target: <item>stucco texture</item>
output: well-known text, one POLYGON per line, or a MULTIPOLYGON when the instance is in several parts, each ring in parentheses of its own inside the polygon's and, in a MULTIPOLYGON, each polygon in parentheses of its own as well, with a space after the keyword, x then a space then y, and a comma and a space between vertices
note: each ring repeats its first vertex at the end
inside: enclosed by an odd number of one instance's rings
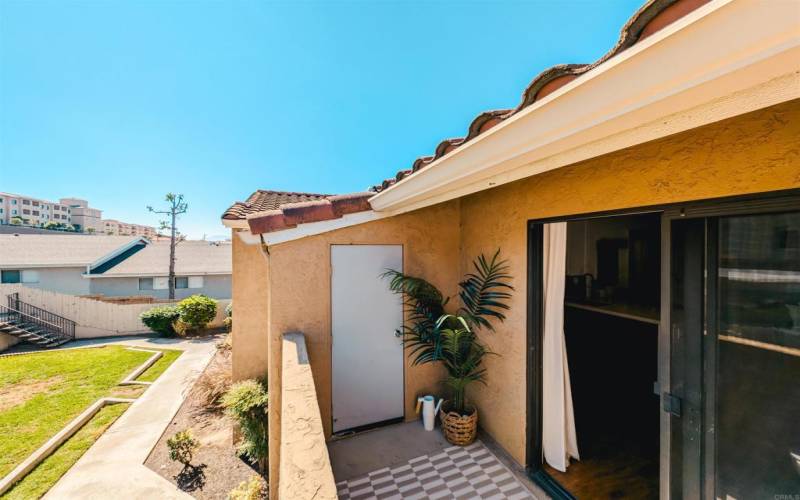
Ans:
MULTIPOLYGON (((527 224, 528 220, 797 188, 800 186, 800 101, 792 101, 545 173, 414 212, 275 245, 269 248, 269 273, 258 245, 247 245, 233 237, 234 377, 263 375, 269 359, 271 408, 280 408, 281 334, 301 331, 306 337, 326 438, 331 432, 331 385, 330 244, 403 244, 405 272, 426 278, 451 297, 456 295, 458 282, 478 254, 494 252, 498 247, 509 261, 515 291, 507 319, 494 333, 482 332, 481 337, 497 355, 487 359, 488 386, 474 385, 468 395, 480 410, 480 424, 519 464, 525 464, 526 378, 526 284, 527 224)), ((412 367, 405 365, 406 417, 413 417, 415 395, 437 389, 441 373, 436 366, 412 367)), ((280 412, 270 411, 270 429, 280 429, 280 412)), ((277 432, 271 432, 271 453, 279 447, 277 432)), ((277 477, 277 460, 270 464, 270 478, 277 477)))
MULTIPOLYGON (((331 343, 330 246, 336 244, 403 244, 404 271, 410 274, 423 276, 449 296, 455 293, 458 280, 459 236, 459 202, 454 201, 408 214, 398 216, 276 245, 269 248, 269 281, 270 285, 269 328, 270 343, 269 386, 271 408, 280 407, 281 363, 280 352, 282 334, 290 332, 302 332, 305 336, 317 391, 325 436, 330 437, 332 428, 331 403, 331 343)), ((438 366, 410 366, 406 358, 404 379, 406 419, 414 416, 416 396, 437 390, 442 375, 438 366)), ((280 429, 280 412, 271 411, 270 416, 270 429, 280 429)), ((276 476, 278 464, 273 460, 270 464, 271 485, 276 476)), ((270 432, 271 451, 279 445, 277 433, 270 432)))
POLYGON ((461 271, 466 270, 475 255, 501 248, 504 256, 509 259, 516 289, 506 321, 492 334, 482 334, 482 338, 497 355, 487 359, 488 385, 473 388, 470 395, 481 411, 481 426, 521 464, 525 464, 526 383, 526 329, 527 221, 536 219, 788 189, 800 187, 800 101, 793 101, 600 157, 468 196, 461 199, 461 271))
POLYGON ((232 284, 233 321, 232 330, 232 376, 234 380, 242 380, 250 378, 262 378, 267 375, 268 361, 267 343, 268 325, 268 302, 269 292, 267 276, 267 262, 258 245, 247 245, 234 233, 232 237, 232 251, 233 261, 232 284))

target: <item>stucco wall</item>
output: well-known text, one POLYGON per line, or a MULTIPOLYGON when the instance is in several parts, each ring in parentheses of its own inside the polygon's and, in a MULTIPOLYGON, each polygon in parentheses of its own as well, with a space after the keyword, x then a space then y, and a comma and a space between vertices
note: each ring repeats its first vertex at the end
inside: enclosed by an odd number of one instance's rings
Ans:
POLYGON ((267 375, 268 363, 267 353, 268 335, 268 300, 267 262, 258 245, 247 245, 236 234, 232 234, 232 256, 233 260, 232 289, 233 311, 232 344, 232 375, 234 380, 241 380, 249 378, 260 378, 267 375))
MULTIPOLYGON (((150 296, 162 299, 168 299, 168 290, 139 290, 139 277, 110 277, 108 278, 98 278, 86 279, 91 282, 90 293, 111 296, 150 296)), ((216 299, 226 299, 231 297, 231 275, 211 275, 203 277, 203 287, 197 288, 175 289, 175 299, 182 299, 195 294, 203 294, 216 299)))
MULTIPOLYGON (((408 214, 350 227, 273 246, 269 248, 270 316, 270 348, 277 355, 270 355, 269 376, 270 403, 272 408, 280 407, 281 334, 289 332, 302 332, 306 339, 326 438, 331 435, 331 355, 330 244, 402 244, 404 251, 404 269, 406 273, 423 276, 448 295, 455 295, 458 280, 459 230, 459 201, 454 201, 408 214)), ((411 367, 406 359, 405 370, 405 416, 413 419, 416 395, 437 391, 441 373, 437 367, 431 365, 411 367)), ((270 416, 270 429, 280 429, 280 412, 271 411, 270 416)), ((277 433, 270 433, 270 449, 279 446, 277 433)), ((279 463, 270 462, 270 479, 274 481, 279 463)), ((236 295, 237 265, 235 260, 234 269, 234 287, 236 295)), ((234 248, 234 256, 245 253, 234 248)), ((238 310, 238 300, 235 294, 234 301, 238 310)))
POLYGON ((461 270, 466 270, 474 256, 481 252, 490 252, 499 247, 510 262, 516 290, 506 322, 498 327, 496 333, 481 335, 491 349, 501 355, 488 358, 488 387, 475 387, 470 395, 481 409, 480 423, 518 462, 525 463, 526 283, 527 221, 534 219, 786 189, 800 187, 800 101, 793 101, 587 161, 462 198, 461 203, 461 270))

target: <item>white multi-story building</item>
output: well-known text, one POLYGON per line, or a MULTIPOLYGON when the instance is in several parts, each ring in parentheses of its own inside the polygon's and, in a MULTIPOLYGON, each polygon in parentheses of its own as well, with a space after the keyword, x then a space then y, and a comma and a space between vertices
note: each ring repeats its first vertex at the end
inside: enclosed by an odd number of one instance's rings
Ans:
POLYGON ((99 234, 131 236, 144 236, 154 240, 158 235, 155 227, 143 225, 126 223, 111 219, 102 219, 102 210, 90 207, 87 200, 75 198, 60 198, 59 203, 17 194, 0 192, 0 224, 15 224, 28 226, 41 227, 50 222, 54 222, 72 226, 80 232, 99 234))
POLYGON ((10 193, 0 192, 0 224, 11 224, 15 222, 25 225, 40 226, 52 221, 71 225, 72 216, 70 207, 62 203, 56 203, 46 200, 10 193))

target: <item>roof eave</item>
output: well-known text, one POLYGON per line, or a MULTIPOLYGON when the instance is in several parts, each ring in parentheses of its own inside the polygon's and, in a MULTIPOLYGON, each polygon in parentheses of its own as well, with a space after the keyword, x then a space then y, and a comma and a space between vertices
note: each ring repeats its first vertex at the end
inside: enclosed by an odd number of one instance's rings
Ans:
POLYGON ((799 97, 798 72, 800 68, 800 29, 796 22, 796 8, 791 2, 771 4, 769 9, 754 0, 720 0, 703 6, 565 85, 479 136, 370 198, 372 209, 384 213, 402 213, 463 196, 604 154, 799 97), (730 96, 739 94, 741 99, 731 100, 730 96))

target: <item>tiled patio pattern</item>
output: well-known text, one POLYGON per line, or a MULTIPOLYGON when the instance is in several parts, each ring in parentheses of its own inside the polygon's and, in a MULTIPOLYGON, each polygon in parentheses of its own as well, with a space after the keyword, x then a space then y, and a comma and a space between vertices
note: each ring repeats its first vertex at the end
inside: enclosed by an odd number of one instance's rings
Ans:
POLYGON ((402 500, 423 499, 533 499, 534 497, 515 477, 479 440, 478 441, 467 447, 449 447, 439 453, 415 458, 402 465, 380 469, 358 478, 336 483, 340 500, 393 499, 402 500))

